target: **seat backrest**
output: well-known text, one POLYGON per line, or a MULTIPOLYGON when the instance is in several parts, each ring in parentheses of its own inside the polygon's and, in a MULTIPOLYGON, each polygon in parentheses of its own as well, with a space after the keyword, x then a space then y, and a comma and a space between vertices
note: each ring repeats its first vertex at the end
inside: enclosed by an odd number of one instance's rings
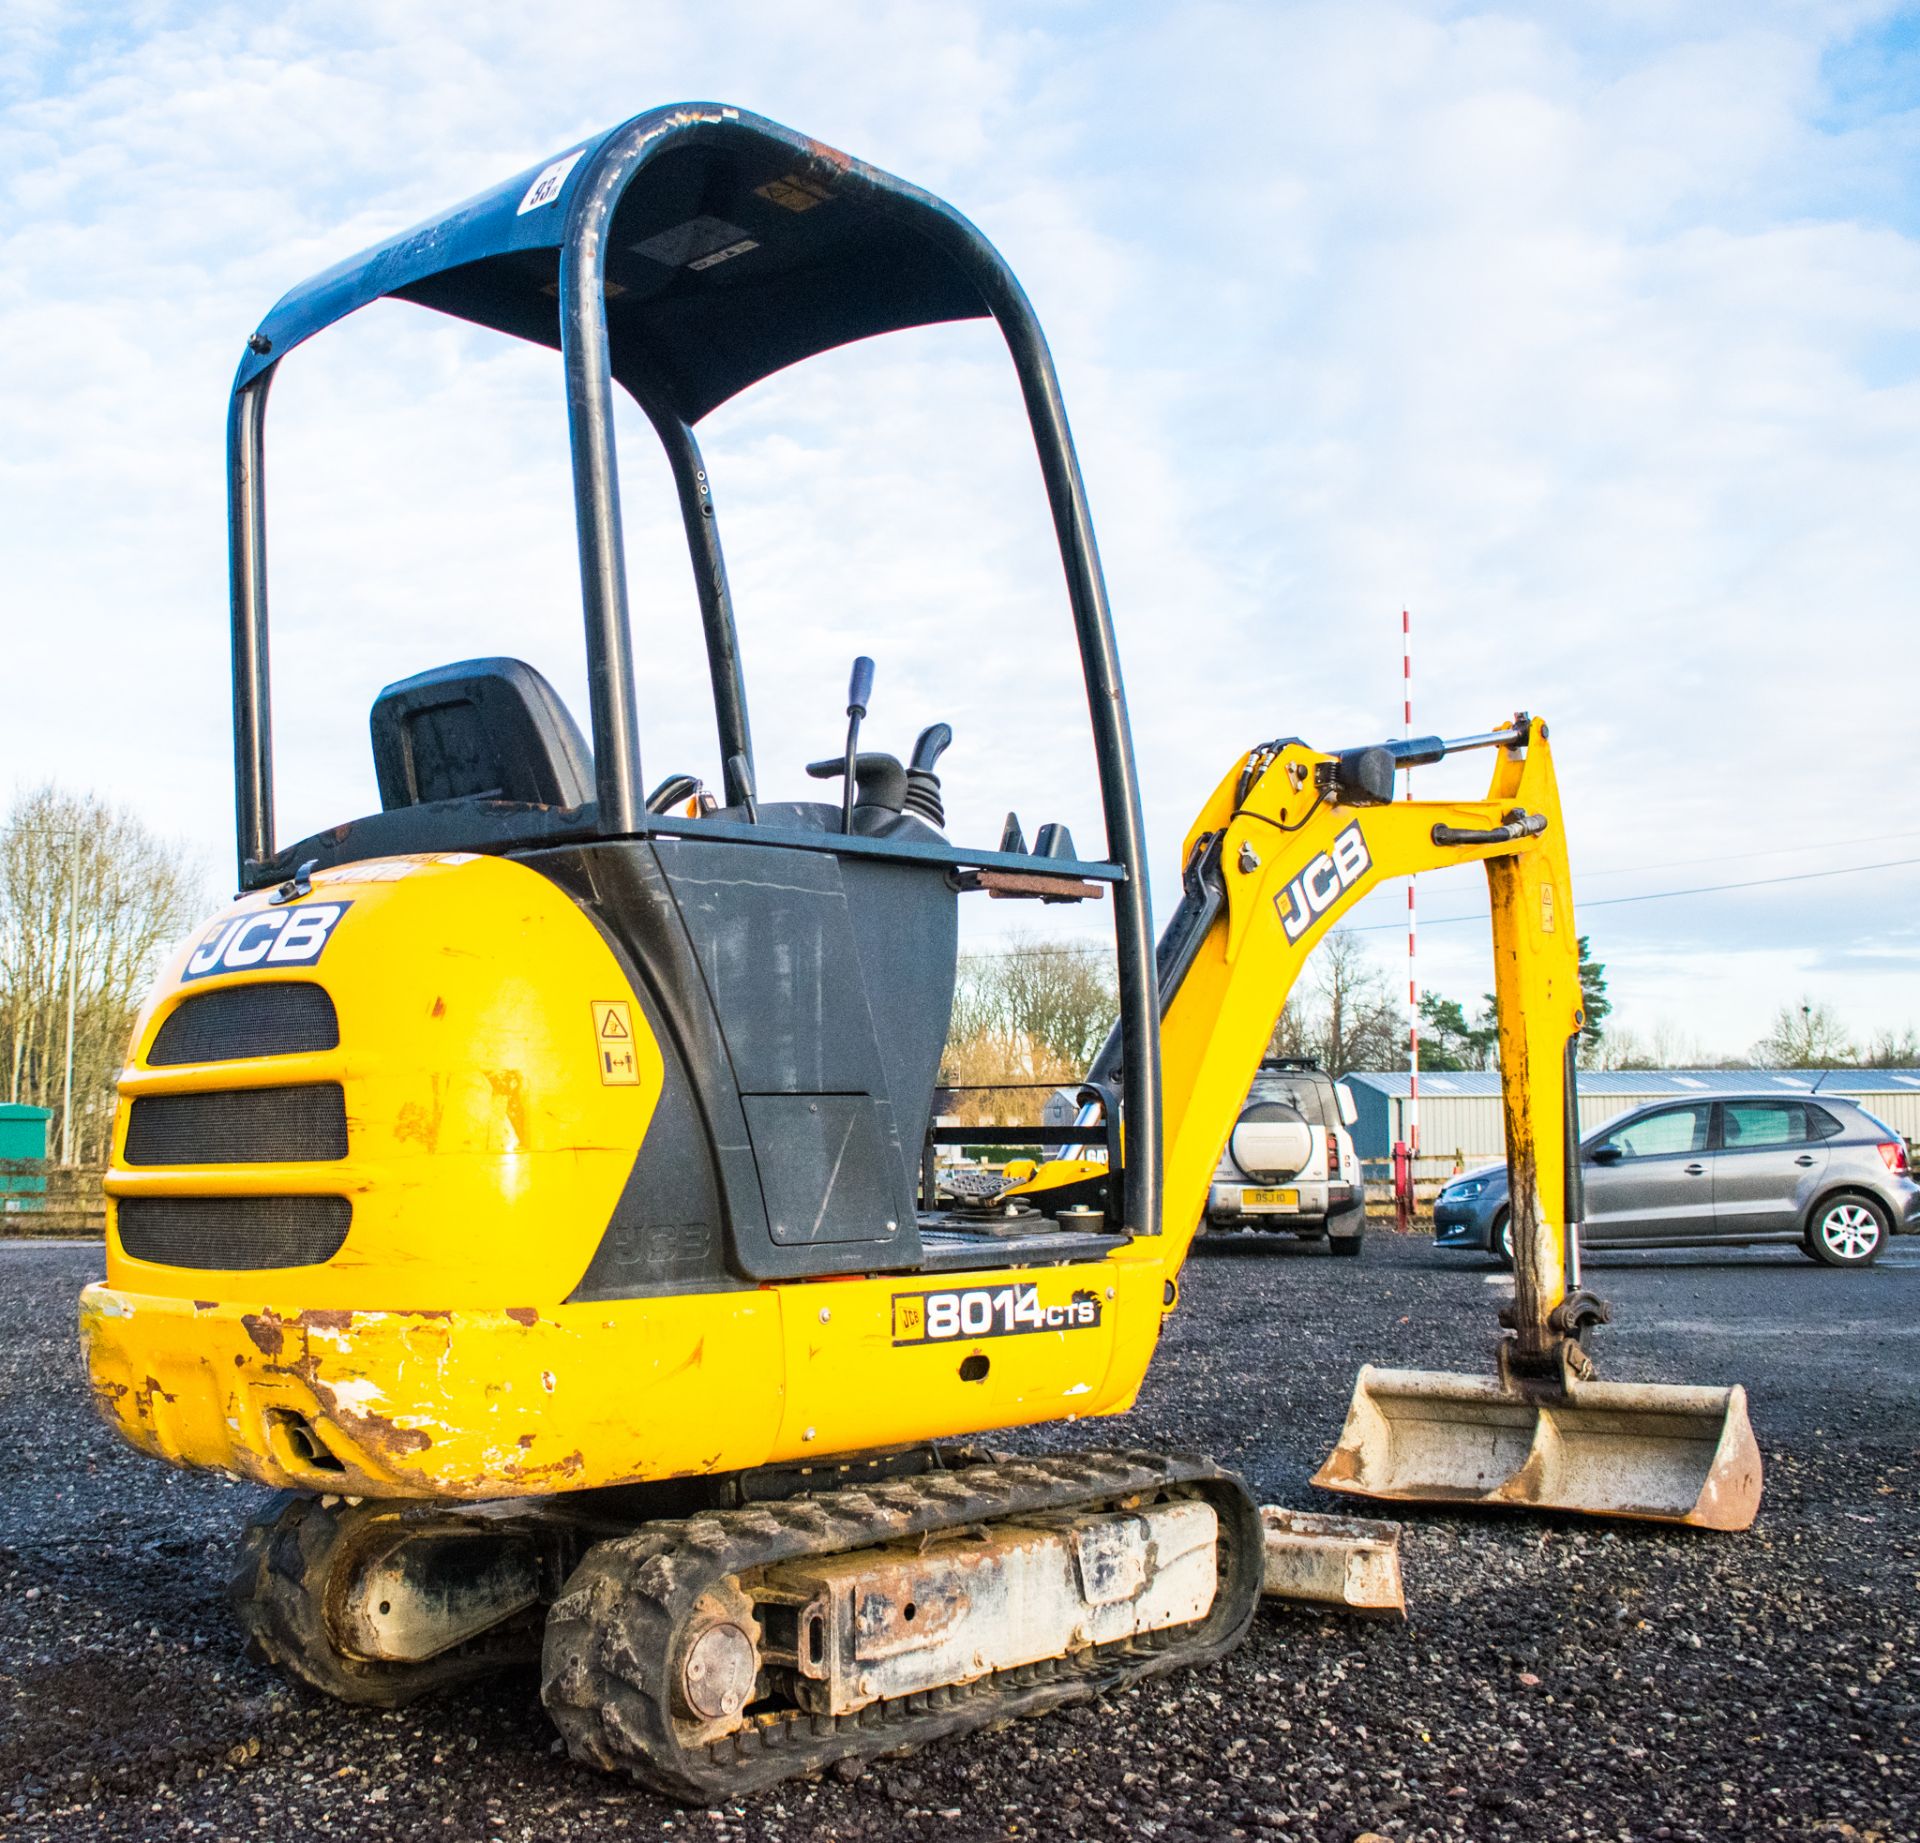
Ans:
POLYGON ((370 717, 373 756, 384 811, 449 800, 490 800, 545 807, 578 808, 594 796, 591 752, 576 722, 548 681, 528 664, 512 658, 485 658, 454 663, 389 685, 375 698, 370 717))

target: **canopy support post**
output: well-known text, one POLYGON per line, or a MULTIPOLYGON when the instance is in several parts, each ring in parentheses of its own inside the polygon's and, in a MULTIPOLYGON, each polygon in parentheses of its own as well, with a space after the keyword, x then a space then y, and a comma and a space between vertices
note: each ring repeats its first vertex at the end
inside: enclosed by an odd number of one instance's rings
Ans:
POLYGON ((638 399, 660 438, 671 467, 690 552, 705 639, 723 773, 724 805, 745 806, 754 791, 754 767, 747 703, 734 613, 708 476, 695 435, 687 422, 643 397, 638 399))
POLYGON ((274 370, 270 365, 231 396, 228 424, 230 603, 238 889, 249 888, 252 873, 273 856, 275 835, 266 572, 266 536, 264 494, 264 414, 274 370))

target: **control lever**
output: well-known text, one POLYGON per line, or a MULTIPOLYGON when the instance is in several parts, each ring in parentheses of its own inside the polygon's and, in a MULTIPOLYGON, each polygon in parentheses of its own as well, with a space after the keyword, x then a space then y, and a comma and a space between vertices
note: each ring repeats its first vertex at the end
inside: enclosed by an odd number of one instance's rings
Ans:
POLYGON ((951 727, 944 723, 934 723, 922 731, 916 741, 908 764, 904 808, 938 829, 944 829, 944 809, 935 764, 953 740, 951 727))
MULTIPOLYGON (((855 804, 859 807, 882 810, 896 814, 902 811, 908 790, 909 776, 897 759, 883 752, 860 752, 854 759, 855 804)), ((837 757, 806 764, 806 774, 815 779, 833 779, 845 774, 845 764, 837 757)))
POLYGON ((855 658, 850 676, 847 708, 848 726, 843 765, 842 824, 843 834, 851 834, 856 788, 856 759, 860 725, 867 713, 874 681, 874 662, 869 656, 861 655, 855 658))

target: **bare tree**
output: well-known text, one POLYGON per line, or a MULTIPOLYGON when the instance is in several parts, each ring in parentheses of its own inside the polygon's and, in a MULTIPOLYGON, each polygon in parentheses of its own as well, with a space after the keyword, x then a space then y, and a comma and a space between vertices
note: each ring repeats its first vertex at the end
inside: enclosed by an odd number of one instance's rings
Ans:
POLYGON ((962 1124, 1033 1119, 1040 1109, 1032 1085, 1073 1084, 1082 1078, 1110 1029, 1119 1004, 1111 951, 1095 942, 1016 936, 1006 947, 962 954, 942 1078, 948 1085, 971 1089, 957 1098, 956 1111, 962 1124))
POLYGON ((1668 1018, 1659 1019, 1645 1036, 1628 1026, 1611 1026, 1589 1059, 1583 1052, 1582 1067, 1598 1070, 1646 1070, 1714 1066, 1721 1059, 1707 1054, 1698 1041, 1668 1018))
POLYGON ((1268 1046, 1272 1055, 1311 1055, 1336 1078, 1357 1069, 1383 1069, 1396 1066, 1405 1053, 1406 1015, 1392 996, 1388 978, 1352 932, 1336 929, 1325 939, 1308 962, 1307 976, 1289 996, 1268 1046))
POLYGON ((52 1108, 51 1145, 56 1153, 68 1140, 68 1014, 72 1013, 71 1148, 74 1163, 104 1163, 108 1148, 117 1079, 137 1010, 161 952, 183 932, 203 899, 202 877, 178 847, 160 840, 130 814, 48 785, 17 795, 0 836, 0 1053, 5 1055, 4 1092, 10 1102, 52 1108))
POLYGON ((1753 1047, 1752 1060, 1761 1067, 1799 1068, 1851 1064, 1857 1052, 1836 1012, 1828 1005, 1805 997, 1799 1005, 1781 1005, 1767 1034, 1753 1047))
POLYGON ((1886 1026, 1875 1033, 1862 1050, 1859 1059, 1862 1066, 1880 1068, 1894 1067, 1905 1068, 1920 1065, 1920 1032, 1910 1025, 1901 1030, 1886 1026))

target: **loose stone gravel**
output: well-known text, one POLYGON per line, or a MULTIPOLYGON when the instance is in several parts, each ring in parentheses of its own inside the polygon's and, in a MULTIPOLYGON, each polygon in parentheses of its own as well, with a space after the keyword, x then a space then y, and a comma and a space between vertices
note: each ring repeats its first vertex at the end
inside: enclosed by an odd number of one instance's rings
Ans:
MULTIPOLYGON (((705 1812, 686 1812, 565 1759, 527 1674, 392 1714, 344 1710, 245 1662, 220 1593, 230 1541, 259 1492, 168 1469, 124 1450, 93 1418, 73 1346, 73 1295, 102 1265, 99 1246, 0 1245, 0 1838, 499 1839, 1105 1838, 1306 1840, 1827 1838, 1879 1843, 1920 1839, 1920 1244, 1863 1274, 1818 1270, 1794 1255, 1640 1257, 1588 1273, 1621 1320, 1596 1344, 1608 1375, 1748 1384, 1769 1476, 1759 1525, 1743 1537, 1468 1513, 1411 1520, 1402 1546, 1411 1618, 1402 1626, 1291 1610, 1266 1612, 1234 1658, 1076 1709, 705 1812)), ((1336 1433, 1359 1361, 1485 1369, 1499 1292, 1482 1267, 1376 1231, 1359 1263, 1246 1238, 1199 1249, 1140 1405, 1125 1419, 1015 1437, 1033 1448, 1120 1442, 1192 1448, 1240 1466, 1264 1500, 1345 1511, 1304 1482, 1336 1433)))

